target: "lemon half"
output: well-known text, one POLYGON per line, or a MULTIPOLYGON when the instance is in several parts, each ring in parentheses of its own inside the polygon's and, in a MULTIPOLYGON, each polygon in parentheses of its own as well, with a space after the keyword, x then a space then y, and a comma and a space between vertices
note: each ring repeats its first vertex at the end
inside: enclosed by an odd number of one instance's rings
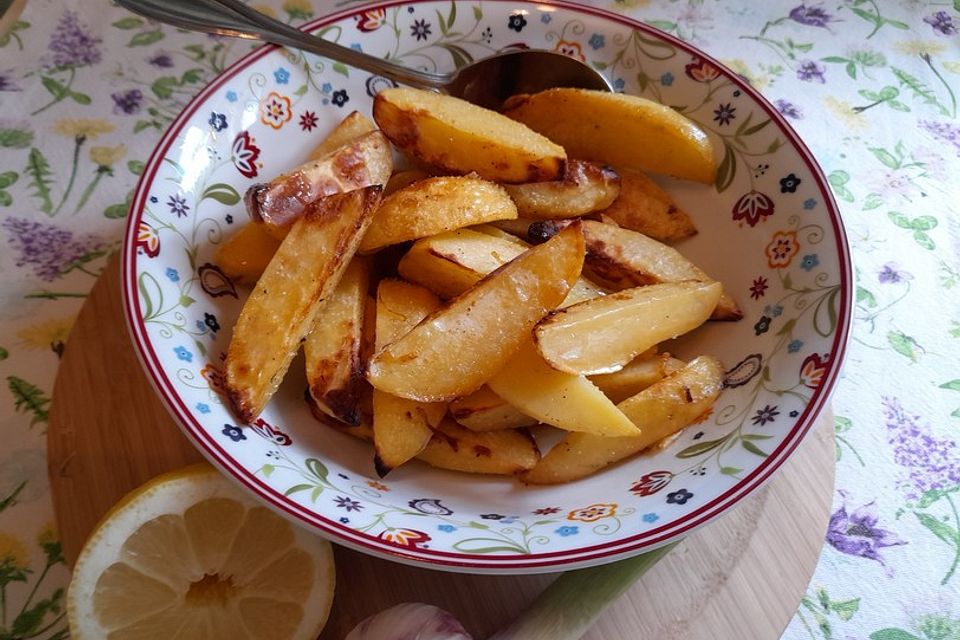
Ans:
POLYGON ((72 637, 81 640, 314 640, 327 621, 334 593, 335 575, 331 545, 321 538, 295 526, 247 496, 205 463, 157 477, 125 497, 105 516, 87 542, 76 563, 66 602, 72 637))

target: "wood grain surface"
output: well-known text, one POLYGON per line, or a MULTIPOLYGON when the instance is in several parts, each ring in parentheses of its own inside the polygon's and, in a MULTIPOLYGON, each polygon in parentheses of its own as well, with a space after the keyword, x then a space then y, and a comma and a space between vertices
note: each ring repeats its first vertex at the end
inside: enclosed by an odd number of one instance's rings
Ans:
MULTIPOLYGON (((825 416, 783 468, 770 482, 721 519, 693 533, 606 612, 585 638, 592 640, 650 639, 656 640, 777 639, 796 609, 816 564, 828 520, 834 481, 834 451, 831 414, 825 416)), ((145 376, 131 346, 122 311, 118 260, 113 261, 95 286, 73 328, 57 376, 48 428, 48 464, 59 529, 67 561, 73 563, 84 541, 103 513, 127 492, 155 475, 202 459, 166 412, 145 376)), ((428 602, 451 610, 479 640, 515 617, 555 576, 476 576, 446 573, 404 566, 336 547, 338 582, 333 614, 320 640, 340 640, 360 619, 406 600, 428 602)))

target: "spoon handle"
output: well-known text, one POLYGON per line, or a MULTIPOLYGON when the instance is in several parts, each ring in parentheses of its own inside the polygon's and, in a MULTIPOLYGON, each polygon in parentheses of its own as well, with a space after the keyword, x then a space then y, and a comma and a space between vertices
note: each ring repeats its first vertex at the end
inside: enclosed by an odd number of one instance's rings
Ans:
POLYGON ((421 71, 397 64, 354 50, 306 33, 257 11, 238 0, 117 0, 120 5, 135 13, 184 29, 234 37, 262 40, 276 44, 317 54, 372 73, 386 77, 403 84, 426 89, 442 89, 451 81, 451 75, 421 71))

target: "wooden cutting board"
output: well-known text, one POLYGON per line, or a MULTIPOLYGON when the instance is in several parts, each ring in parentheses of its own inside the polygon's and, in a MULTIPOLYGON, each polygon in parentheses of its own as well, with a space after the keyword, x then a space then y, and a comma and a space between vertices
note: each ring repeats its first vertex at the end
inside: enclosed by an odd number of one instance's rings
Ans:
MULTIPOLYGON (((792 458, 771 481, 724 518, 692 534, 607 611, 586 637, 591 640, 649 639, 653 640, 774 639, 779 637, 795 610, 816 564, 829 517, 834 479, 833 417, 826 414, 792 458)), ((73 328, 56 379, 48 430, 48 465, 59 530, 68 562, 74 562, 87 536, 103 513, 124 494, 155 475, 202 459, 169 416, 147 380, 134 353, 123 318, 118 260, 113 260, 93 289, 73 328)), ((400 565, 336 547, 337 591, 332 616, 320 640, 340 640, 361 619, 394 604, 409 601, 429 602, 452 611, 479 640, 484 638, 518 614, 555 576, 478 576, 444 573, 400 565)))

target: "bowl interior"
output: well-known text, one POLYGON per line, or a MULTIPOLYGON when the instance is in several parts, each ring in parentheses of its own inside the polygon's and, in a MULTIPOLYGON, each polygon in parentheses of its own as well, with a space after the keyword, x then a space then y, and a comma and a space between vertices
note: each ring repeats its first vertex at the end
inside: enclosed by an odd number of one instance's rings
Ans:
POLYGON ((311 25, 314 31, 347 46, 422 68, 444 70, 510 47, 554 49, 587 61, 607 74, 619 89, 673 106, 702 125, 714 141, 721 169, 715 186, 656 178, 693 217, 701 233, 676 247, 724 284, 746 313, 740 322, 712 322, 669 347, 684 360, 706 353, 719 357, 728 371, 727 388, 705 421, 688 428, 669 446, 569 485, 529 488, 509 479, 456 474, 413 462, 380 481, 373 470, 371 446, 315 422, 302 399, 306 381, 299 358, 258 423, 239 427, 220 396, 223 357, 246 291, 225 277, 213 260, 217 245, 247 220, 241 196, 249 186, 295 167, 339 120, 355 109, 369 115, 373 95, 391 82, 309 55, 272 48, 259 49, 222 74, 189 105, 162 139, 138 186, 125 245, 124 294, 134 341, 150 377, 175 416, 206 455, 272 506, 342 543, 370 553, 451 570, 523 572, 565 569, 608 561, 662 544, 715 517, 762 483, 790 454, 823 406, 837 374, 848 329, 851 292, 849 255, 836 207, 812 157, 782 118, 739 78, 699 52, 652 29, 589 8, 516 2, 390 4, 341 15, 311 25))

